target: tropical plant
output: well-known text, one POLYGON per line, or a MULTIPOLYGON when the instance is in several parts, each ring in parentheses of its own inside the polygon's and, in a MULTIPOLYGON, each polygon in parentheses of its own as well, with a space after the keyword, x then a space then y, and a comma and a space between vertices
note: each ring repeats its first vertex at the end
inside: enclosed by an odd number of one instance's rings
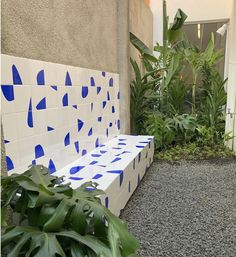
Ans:
POLYGON ((135 79, 132 81, 130 86, 131 90, 131 104, 130 102, 131 108, 131 127, 134 134, 144 134, 144 124, 150 111, 154 111, 154 109, 157 104, 158 96, 157 92, 160 84, 160 78, 157 74, 163 70, 159 69, 154 69, 150 72, 142 76, 139 68, 136 62, 131 59, 131 63, 135 74, 135 79))
POLYGON ((42 166, 34 166, 20 175, 14 174, 8 177, 2 177, 2 236, 1 240, 3 257, 5 253, 9 257, 54 257, 58 256, 67 257, 78 257, 82 256, 93 257, 99 256, 100 257, 119 257, 134 256, 139 243, 128 231, 126 226, 119 218, 112 214, 109 210, 102 206, 99 197, 104 192, 97 189, 97 184, 90 182, 86 183, 74 190, 68 185, 61 184, 62 178, 49 175, 48 169, 42 166), (7 225, 6 220, 6 210, 8 206, 12 207, 14 214, 20 214, 20 223, 16 225, 7 225))
POLYGON ((189 142, 194 136, 194 133, 197 125, 195 116, 190 115, 186 114, 173 116, 172 118, 166 116, 157 112, 150 115, 146 123, 146 132, 151 135, 155 136, 155 143, 156 149, 161 149, 166 148, 171 145, 175 143, 181 143, 181 144, 189 142))

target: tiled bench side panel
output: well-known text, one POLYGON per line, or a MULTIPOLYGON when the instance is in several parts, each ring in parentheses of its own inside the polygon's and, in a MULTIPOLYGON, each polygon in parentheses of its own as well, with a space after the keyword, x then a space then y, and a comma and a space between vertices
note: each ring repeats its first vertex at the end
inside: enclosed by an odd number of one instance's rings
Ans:
POLYGON ((118 135, 120 130, 119 109, 120 94, 119 91, 119 78, 118 74, 111 73, 47 62, 4 55, 2 55, 1 62, 1 102, 3 129, 7 159, 7 166, 10 174, 24 172, 30 164, 42 164, 48 167, 52 173, 62 168, 68 164, 76 160, 99 145, 108 141, 116 135, 118 135))

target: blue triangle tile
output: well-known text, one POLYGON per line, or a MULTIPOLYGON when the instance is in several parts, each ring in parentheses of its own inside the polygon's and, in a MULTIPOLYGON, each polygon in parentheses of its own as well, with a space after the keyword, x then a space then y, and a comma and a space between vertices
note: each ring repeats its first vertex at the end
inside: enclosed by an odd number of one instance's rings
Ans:
POLYGON ((52 159, 50 159, 49 162, 48 168, 50 172, 50 174, 54 173, 56 171, 56 167, 52 159))
POLYGON ((84 124, 84 122, 83 121, 78 119, 77 123, 78 125, 78 131, 79 133, 82 128, 84 124))
POLYGON ((67 86, 72 86, 72 83, 71 78, 68 71, 67 71, 66 75, 65 84, 67 86))
POLYGON ((53 127, 47 126, 47 131, 53 131, 55 129, 53 127))
POLYGON ((101 87, 99 85, 97 88, 97 94, 99 94, 101 90, 101 87))
POLYGON ((71 173, 69 174, 73 174, 71 175, 75 174, 84 168, 86 166, 74 166, 76 167, 72 167, 69 172, 71 173))
POLYGON ((64 145, 67 146, 70 144, 70 133, 67 133, 64 139, 64 145))
POLYGON ((46 109, 46 97, 44 97, 44 98, 40 100, 40 102, 36 105, 36 109, 39 110, 46 109))
POLYGON ((95 81, 93 77, 91 77, 90 80, 90 85, 94 87, 95 85, 95 81))
POLYGON ((7 170, 9 171, 13 169, 14 169, 14 165, 12 159, 8 156, 6 156, 6 160, 7 170))
POLYGON ((14 96, 14 89, 13 85, 2 85, 1 88, 2 92, 4 96, 7 101, 14 101, 15 97, 14 96))
POLYGON ((56 91, 58 90, 58 87, 55 85, 53 85, 50 87, 56 91))
POLYGON ((91 127, 88 133, 88 136, 91 136, 93 133, 93 129, 91 127))
POLYGON ((27 119, 27 123, 30 128, 33 128, 33 120, 32 105, 32 101, 30 97, 30 100, 28 110, 27 119))

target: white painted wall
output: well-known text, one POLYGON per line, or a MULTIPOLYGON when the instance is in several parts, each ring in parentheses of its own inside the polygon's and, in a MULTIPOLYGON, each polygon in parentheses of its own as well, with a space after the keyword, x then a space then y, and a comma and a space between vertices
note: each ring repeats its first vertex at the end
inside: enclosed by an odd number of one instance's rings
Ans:
POLYGON ((226 59, 227 62, 226 77, 228 77, 227 90, 228 95, 227 100, 227 109, 230 109, 230 112, 234 114, 230 115, 227 115, 226 120, 226 132, 233 132, 235 137, 227 143, 228 146, 236 151, 236 43, 235 45, 236 39, 236 1, 234 1, 228 30, 228 45, 227 43, 228 53, 226 59))

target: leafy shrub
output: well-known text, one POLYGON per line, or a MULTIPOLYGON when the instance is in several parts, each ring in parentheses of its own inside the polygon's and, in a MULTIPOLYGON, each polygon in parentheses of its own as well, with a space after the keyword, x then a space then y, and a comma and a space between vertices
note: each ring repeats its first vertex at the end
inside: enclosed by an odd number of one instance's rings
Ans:
POLYGON ((128 231, 125 224, 107 209, 101 205, 101 200, 97 197, 104 192, 97 189, 97 184, 90 182, 86 183, 74 190, 68 185, 61 185, 62 178, 55 177, 49 175, 48 169, 42 166, 35 166, 20 175, 14 175, 7 177, 2 177, 2 236, 1 240, 2 246, 2 254, 8 254, 7 257, 54 257, 58 256, 67 257, 76 257, 83 256, 94 257, 98 256, 111 257, 128 257, 135 253, 138 246, 138 242, 128 231), (9 206, 13 209, 14 214, 20 214, 20 224, 16 225, 6 225, 6 211, 9 206), (21 225, 23 220, 28 225, 21 225))

